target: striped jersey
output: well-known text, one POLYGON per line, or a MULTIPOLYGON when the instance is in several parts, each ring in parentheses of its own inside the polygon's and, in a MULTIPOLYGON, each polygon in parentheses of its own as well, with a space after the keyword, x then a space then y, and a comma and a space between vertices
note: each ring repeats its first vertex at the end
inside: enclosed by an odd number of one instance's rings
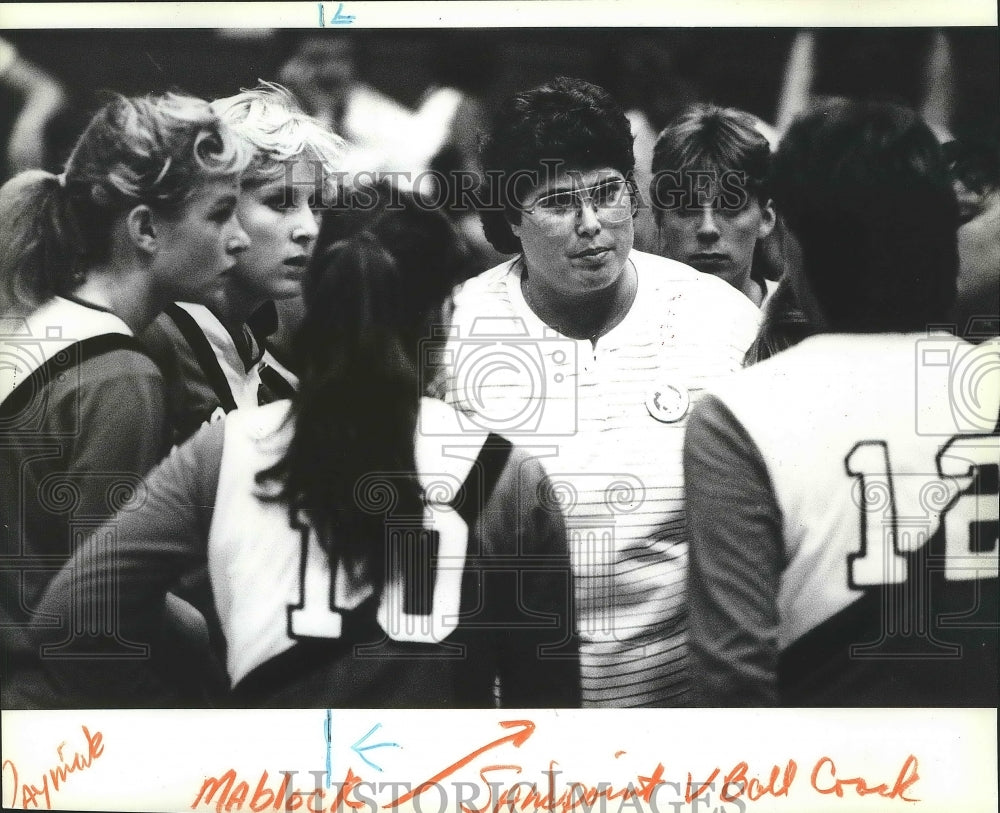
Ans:
POLYGON ((520 263, 511 260, 467 282, 456 296, 453 324, 445 356, 449 377, 449 399, 461 410, 469 430, 483 427, 506 433, 541 459, 551 478, 549 499, 560 506, 566 518, 576 582, 577 623, 580 635, 584 706, 683 705, 687 687, 685 575, 687 556, 681 452, 688 407, 712 383, 738 369, 758 324, 759 312, 747 298, 723 282, 674 261, 635 251, 629 256, 637 271, 638 289, 634 303, 623 321, 594 343, 566 338, 542 322, 525 302, 520 285, 520 263))

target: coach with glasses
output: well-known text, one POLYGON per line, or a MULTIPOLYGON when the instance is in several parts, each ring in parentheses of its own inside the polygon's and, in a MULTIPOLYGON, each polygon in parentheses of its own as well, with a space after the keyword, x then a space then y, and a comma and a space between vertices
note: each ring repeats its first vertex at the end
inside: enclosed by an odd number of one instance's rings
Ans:
POLYGON ((486 181, 478 200, 485 234, 496 249, 516 256, 466 283, 458 294, 445 360, 449 367, 449 398, 464 411, 467 424, 508 434, 541 458, 551 477, 551 492, 544 497, 560 505, 566 517, 572 555, 581 650, 583 698, 586 706, 684 706, 690 681, 687 671, 685 582, 687 554, 680 452, 689 405, 710 382, 737 369, 757 327, 758 309, 728 284, 676 262, 633 250, 633 218, 641 202, 633 182, 634 161, 629 124, 618 104, 602 89, 577 79, 562 78, 515 96, 502 105, 480 152, 486 181))

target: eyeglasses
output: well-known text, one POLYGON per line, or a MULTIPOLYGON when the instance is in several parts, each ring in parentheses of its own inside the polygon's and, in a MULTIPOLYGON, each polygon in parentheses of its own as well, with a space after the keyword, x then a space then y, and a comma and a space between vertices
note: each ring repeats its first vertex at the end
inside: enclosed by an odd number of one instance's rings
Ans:
POLYGON ((586 203, 592 206, 598 219, 607 223, 622 222, 631 218, 638 209, 638 198, 630 182, 620 179, 611 179, 589 187, 571 190, 561 191, 539 197, 532 206, 521 209, 525 213, 549 221, 563 221, 582 212, 583 207, 586 203))

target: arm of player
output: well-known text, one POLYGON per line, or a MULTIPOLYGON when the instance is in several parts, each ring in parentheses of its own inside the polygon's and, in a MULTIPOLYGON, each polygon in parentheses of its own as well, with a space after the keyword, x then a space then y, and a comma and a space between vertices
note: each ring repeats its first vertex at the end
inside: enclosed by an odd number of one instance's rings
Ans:
POLYGON ((538 460, 515 448, 490 502, 496 502, 487 514, 504 518, 498 529, 503 536, 494 543, 503 556, 516 558, 516 572, 508 583, 507 595, 513 594, 515 623, 495 624, 495 635, 499 649, 500 702, 502 707, 525 708, 552 707, 560 708, 579 707, 581 702, 579 651, 575 628, 573 580, 564 520, 557 506, 543 504, 539 497, 547 491, 545 471, 538 460))
POLYGON ((205 562, 208 533, 217 485, 222 450, 224 421, 206 427, 149 473, 136 498, 86 540, 48 586, 38 611, 64 619, 71 635, 55 654, 42 658, 44 677, 53 696, 76 706, 90 705, 99 693, 106 706, 146 706, 160 690, 170 694, 169 664, 178 653, 163 651, 164 642, 183 640, 183 619, 176 616, 172 602, 167 602, 167 591, 182 572, 205 562), (106 619, 111 633, 97 636, 77 632, 86 619, 106 619), (144 657, 120 658, 121 653, 132 650, 131 643, 150 647, 144 657))
POLYGON ((778 613, 777 600, 782 564, 781 518, 765 464, 751 438, 727 408, 713 396, 705 396, 691 416, 687 427, 684 449, 686 508, 691 540, 688 582, 690 645, 695 703, 712 706, 763 706, 777 703, 778 613))

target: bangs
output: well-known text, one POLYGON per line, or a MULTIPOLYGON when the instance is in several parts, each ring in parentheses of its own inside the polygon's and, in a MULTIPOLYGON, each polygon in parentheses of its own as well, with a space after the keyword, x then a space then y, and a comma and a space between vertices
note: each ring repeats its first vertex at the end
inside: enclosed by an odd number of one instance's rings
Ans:
POLYGON ((313 183, 301 178, 294 182, 294 186, 301 188, 310 187, 316 195, 315 209, 334 206, 343 197, 342 189, 343 173, 331 171, 321 155, 307 148, 297 156, 283 160, 278 160, 267 154, 258 153, 251 164, 241 177, 241 188, 247 190, 256 190, 271 183, 284 183, 291 184, 291 168, 298 162, 304 162, 311 170, 313 183))

